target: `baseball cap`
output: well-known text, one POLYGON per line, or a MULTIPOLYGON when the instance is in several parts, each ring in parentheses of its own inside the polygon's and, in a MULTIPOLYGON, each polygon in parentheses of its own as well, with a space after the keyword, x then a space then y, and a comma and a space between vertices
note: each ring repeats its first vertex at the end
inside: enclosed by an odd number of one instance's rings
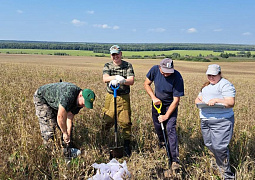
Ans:
POLYGON ((110 53, 113 54, 114 53, 119 54, 121 51, 120 47, 117 45, 113 45, 110 49, 110 53))
POLYGON ((84 100, 85 106, 90 109, 93 109, 93 103, 95 99, 95 95, 93 91, 90 89, 84 89, 82 92, 82 93, 84 100))
POLYGON ((212 64, 210 65, 209 65, 207 70, 206 73, 208 75, 218 75, 219 73, 220 71, 221 73, 221 67, 217 64, 212 64))
POLYGON ((166 59, 163 59, 160 63, 161 70, 165 73, 174 73, 174 69, 173 60, 169 58, 164 58, 166 59))

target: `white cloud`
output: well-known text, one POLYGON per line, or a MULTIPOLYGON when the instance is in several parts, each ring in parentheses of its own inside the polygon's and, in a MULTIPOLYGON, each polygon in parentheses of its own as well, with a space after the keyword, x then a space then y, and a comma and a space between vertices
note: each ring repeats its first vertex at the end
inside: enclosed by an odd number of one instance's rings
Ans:
POLYGON ((247 36, 249 36, 253 34, 249 32, 245 32, 243 33, 242 34, 242 35, 247 36))
POLYGON ((22 14, 24 12, 21 10, 17 10, 17 13, 22 14))
POLYGON ((94 11, 92 10, 88 11, 85 13, 90 14, 94 14, 94 11))
POLYGON ((115 30, 119 29, 119 26, 113 26, 114 31, 115 30))
POLYGON ((222 29, 215 29, 212 31, 216 32, 220 32, 224 30, 222 29))
POLYGON ((156 28, 154 29, 150 29, 147 31, 152 32, 156 32, 161 33, 167 30, 163 28, 156 28))
POLYGON ((93 26, 97 28, 107 29, 111 29, 115 30, 120 29, 120 27, 115 25, 115 26, 112 27, 107 24, 94 24, 93 26))
POLYGON ((74 25, 77 26, 81 26, 87 23, 85 22, 83 22, 79 20, 75 19, 74 19, 70 22, 74 25))
POLYGON ((198 31, 194 28, 190 28, 186 31, 189 33, 196 33, 198 31))
POLYGON ((106 24, 95 24, 94 27, 105 29, 109 28, 111 27, 106 24))

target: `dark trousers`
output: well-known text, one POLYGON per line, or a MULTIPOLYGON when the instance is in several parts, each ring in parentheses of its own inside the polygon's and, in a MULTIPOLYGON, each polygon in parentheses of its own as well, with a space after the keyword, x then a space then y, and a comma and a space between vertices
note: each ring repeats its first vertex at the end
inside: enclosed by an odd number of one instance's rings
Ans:
MULTIPOLYGON (((168 140, 168 146, 170 150, 173 162, 179 162, 179 156, 178 141, 176 129, 176 122, 178 110, 176 107, 176 109, 167 120, 163 122, 166 131, 166 135, 168 140)), ((159 114, 158 113, 152 105, 152 116, 154 124, 154 126, 160 142, 164 142, 164 138, 163 133, 160 122, 159 123, 158 118, 159 114)), ((165 106, 163 105, 161 109, 161 115, 164 115, 169 107, 170 106, 165 106)))

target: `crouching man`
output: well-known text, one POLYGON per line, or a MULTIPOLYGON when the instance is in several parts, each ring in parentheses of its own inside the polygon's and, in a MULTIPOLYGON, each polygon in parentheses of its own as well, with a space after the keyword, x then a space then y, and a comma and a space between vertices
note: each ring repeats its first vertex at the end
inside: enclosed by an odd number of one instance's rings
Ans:
MULTIPOLYGON (((95 99, 95 95, 93 91, 89 89, 82 89, 75 85, 71 83, 65 82, 61 82, 57 83, 53 83, 44 85, 38 88, 33 96, 36 112, 37 117, 38 115, 41 134, 43 139, 43 143, 48 147, 50 147, 50 143, 54 140, 56 126, 60 129, 62 133, 62 141, 64 146, 72 148, 74 150, 72 147, 71 135, 72 129, 72 124, 75 114, 78 114, 81 108, 86 107, 93 110, 93 103, 95 99)), ((77 149, 73 153, 77 155, 77 149)))

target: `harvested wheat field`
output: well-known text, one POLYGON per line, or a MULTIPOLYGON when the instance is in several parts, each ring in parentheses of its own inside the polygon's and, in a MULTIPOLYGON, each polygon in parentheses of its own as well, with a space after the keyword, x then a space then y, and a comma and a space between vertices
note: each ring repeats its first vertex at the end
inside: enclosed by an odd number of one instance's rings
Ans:
MULTIPOLYGON (((0 54, 0 76, 1 80, 0 93, 0 179, 87 179, 95 174, 91 164, 96 163, 109 163, 109 154, 107 145, 102 143, 104 138, 100 134, 102 115, 101 111, 104 104, 104 96, 106 92, 106 86, 102 81, 102 70, 105 63, 111 61, 110 58, 85 57, 34 55, 12 55, 0 54), (82 88, 89 88, 95 91, 96 97, 93 110, 83 109, 75 116, 74 127, 74 137, 75 141, 82 151, 82 155, 72 161, 71 166, 68 170, 59 149, 49 153, 42 146, 42 141, 33 102, 33 94, 39 86, 49 83, 57 82, 61 79, 64 81, 71 82, 82 88)), ((209 63, 197 62, 174 61, 174 66, 183 75, 185 88, 185 96, 181 98, 177 123, 181 168, 180 172, 174 175, 172 179, 220 179, 220 174, 210 168, 210 154, 204 145, 200 129, 200 121, 198 111, 194 103, 196 97, 202 85, 206 80, 205 72, 209 63)), ((168 168, 166 151, 158 149, 157 140, 151 116, 151 101, 143 87, 146 74, 153 65, 159 64, 160 60, 153 60, 126 60, 132 63, 135 71, 135 83, 131 88, 132 130, 132 156, 119 159, 121 163, 125 160, 129 171, 132 175, 131 179, 163 179, 162 170, 168 168)), ((220 62, 223 76, 231 81, 236 89, 235 122, 234 135, 230 144, 230 149, 232 170, 236 173, 237 179, 255 179, 255 166, 254 162, 255 156, 255 115, 255 62, 220 62)), ((108 143, 114 142, 114 131, 112 127, 107 138, 108 143)))

